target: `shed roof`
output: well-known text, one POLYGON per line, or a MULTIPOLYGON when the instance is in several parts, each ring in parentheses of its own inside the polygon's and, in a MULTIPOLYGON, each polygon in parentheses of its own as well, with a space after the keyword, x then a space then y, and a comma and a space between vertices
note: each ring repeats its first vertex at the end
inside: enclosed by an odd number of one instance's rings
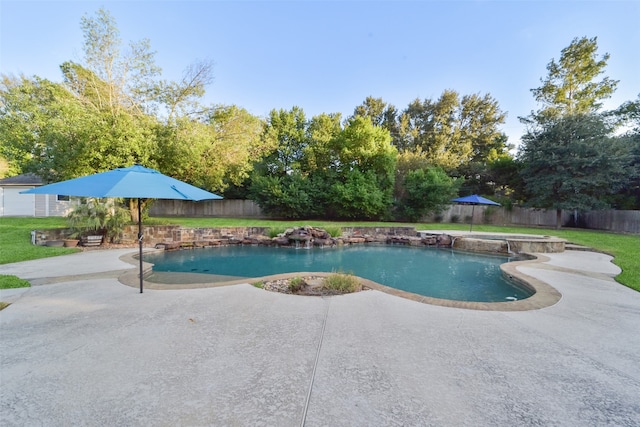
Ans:
POLYGON ((2 179, 0 179, 0 186, 25 185, 42 185, 43 183, 42 179, 38 176, 32 173, 28 173, 19 175, 2 179))

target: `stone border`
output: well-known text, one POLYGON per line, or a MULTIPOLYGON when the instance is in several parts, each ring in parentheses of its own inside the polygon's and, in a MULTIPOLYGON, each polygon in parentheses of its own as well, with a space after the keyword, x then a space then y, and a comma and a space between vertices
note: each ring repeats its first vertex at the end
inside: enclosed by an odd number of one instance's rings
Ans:
MULTIPOLYGON (((535 310, 555 305, 562 297, 561 293, 545 282, 516 270, 518 266, 544 263, 551 259, 541 255, 524 254, 532 259, 511 262, 500 265, 502 272, 507 278, 516 282, 520 285, 535 291, 532 296, 523 300, 499 302, 484 302, 462 301, 443 299, 425 296, 386 286, 362 277, 358 277, 365 289, 375 290, 414 301, 427 304, 447 307, 489 311, 522 311, 535 310)), ((252 284, 262 281, 285 279, 305 275, 311 275, 325 277, 333 274, 326 272, 293 272, 253 278, 227 281, 215 283, 199 283, 175 285, 143 281, 144 288, 154 290, 174 290, 208 288, 245 284, 252 284)), ((118 280, 125 285, 137 288, 139 284, 138 270, 130 270, 119 276, 118 280)), ((138 265, 138 260, 133 256, 138 254, 133 252, 122 256, 120 260, 134 265, 138 265)), ((150 271, 153 265, 144 261, 143 266, 145 274, 150 271)), ((149 252, 158 252, 162 250, 154 250, 149 252)))

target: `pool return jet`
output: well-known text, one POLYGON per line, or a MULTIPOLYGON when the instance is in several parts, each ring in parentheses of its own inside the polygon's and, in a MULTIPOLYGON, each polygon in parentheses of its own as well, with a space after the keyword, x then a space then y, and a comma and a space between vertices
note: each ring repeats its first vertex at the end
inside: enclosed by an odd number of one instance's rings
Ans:
POLYGON ((453 202, 464 205, 472 205, 472 213, 470 223, 470 231, 472 231, 474 212, 475 205, 489 205, 502 206, 498 203, 480 196, 476 194, 468 196, 462 197, 451 200, 453 202))
POLYGON ((138 199, 138 225, 140 293, 143 293, 143 236, 141 203, 143 199, 171 199, 195 201, 210 199, 222 199, 222 197, 165 175, 155 170, 138 165, 125 168, 119 168, 109 171, 86 176, 47 185, 20 192, 22 194, 52 194, 70 196, 101 198, 125 198, 138 199))

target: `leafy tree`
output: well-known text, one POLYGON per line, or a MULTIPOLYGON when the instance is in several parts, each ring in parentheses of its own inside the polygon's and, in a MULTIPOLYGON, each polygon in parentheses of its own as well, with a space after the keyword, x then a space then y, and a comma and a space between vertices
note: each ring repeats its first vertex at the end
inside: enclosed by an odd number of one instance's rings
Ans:
POLYGON ((12 176, 18 174, 16 170, 12 169, 8 161, 0 156, 0 178, 3 178, 8 176, 12 176))
POLYGON ((619 136, 620 143, 629 150, 632 160, 632 174, 629 181, 615 198, 615 206, 620 209, 640 209, 640 96, 634 101, 630 101, 625 103, 611 114, 617 120, 619 124, 628 127, 628 131, 619 136))
POLYGON ((449 177, 443 169, 436 167, 429 167, 409 171, 404 180, 405 196, 400 202, 400 210, 403 216, 413 222, 417 222, 427 214, 440 212, 451 204, 450 200, 457 196, 458 184, 455 180, 449 177))
POLYGON ((606 196, 616 193, 627 182, 632 171, 629 151, 621 144, 619 139, 610 137, 612 128, 599 114, 578 114, 559 118, 527 133, 524 137, 519 156, 524 165, 521 172, 529 198, 529 204, 543 208, 552 208, 557 210, 557 228, 561 227, 561 213, 563 209, 583 211, 608 207, 606 196))
POLYGON ((541 109, 522 120, 528 127, 519 156, 523 166, 521 172, 528 198, 528 203, 538 207, 553 208, 557 210, 557 227, 560 227, 562 209, 585 210, 608 207, 615 193, 629 184, 633 177, 632 153, 624 138, 613 137, 614 121, 607 121, 612 114, 599 114, 603 100, 611 96, 619 82, 605 77, 597 80, 604 72, 609 57, 606 53, 599 59, 596 54, 597 48, 597 38, 575 38, 568 47, 562 50, 559 62, 552 60, 547 67, 549 74, 542 80, 543 86, 532 90, 536 100, 542 104, 541 109))
POLYGON ((618 81, 605 77, 599 81, 595 80, 603 73, 610 56, 607 52, 599 59, 597 55, 597 37, 590 38, 584 37, 574 39, 569 46, 563 49, 558 63, 553 58, 547 66, 548 74, 545 78, 541 80, 542 86, 531 90, 536 100, 543 105, 537 113, 532 113, 530 119, 524 119, 525 123, 531 121, 542 122, 564 116, 589 113, 598 111, 602 105, 602 100, 609 98, 615 91, 618 81))
POLYGON ((503 154, 490 159, 488 163, 488 180, 493 183, 493 193, 497 196, 502 196, 504 201, 503 205, 512 203, 524 200, 524 182, 520 171, 523 166, 522 162, 508 154, 503 154))
POLYGON ((243 109, 233 106, 218 106, 208 111, 197 120, 182 116, 159 128, 157 159, 159 168, 171 176, 211 191, 220 192, 230 184, 239 185, 248 177, 252 163, 260 158, 266 149, 261 143, 260 135, 263 129, 263 122, 243 109))
POLYGON ((354 111, 353 117, 365 117, 370 119, 373 125, 378 126, 383 126, 385 119, 385 111, 387 108, 387 104, 380 98, 374 98, 370 96, 365 99, 363 103, 355 108, 354 111))
POLYGON ((302 151, 301 163, 300 165, 302 173, 320 173, 329 169, 335 166, 337 161, 335 153, 332 149, 331 143, 342 133, 341 116, 338 112, 337 114, 321 114, 312 118, 308 125, 306 135, 307 141, 302 151))
MULTIPOLYGON (((0 90, 0 131, 6 136, 0 149, 0 156, 7 159, 12 169, 18 172, 36 172, 48 181, 61 180, 137 163, 157 168, 163 172, 213 191, 220 191, 230 185, 238 185, 247 177, 254 161, 262 157, 269 146, 266 140, 262 138, 263 122, 242 109, 232 106, 204 107, 198 103, 212 77, 212 63, 205 61, 197 62, 187 67, 181 80, 174 82, 160 80, 160 71, 154 62, 154 54, 147 40, 130 44, 127 49, 123 48, 115 21, 107 11, 100 9, 94 17, 84 17, 81 23, 84 39, 84 63, 65 62, 61 66, 63 83, 54 83, 37 77, 29 78, 4 76, 0 90)), ((138 212, 132 208, 132 218, 138 212)))
POLYGON ((381 127, 388 130, 394 141, 400 137, 398 118, 398 112, 395 106, 388 104, 381 98, 375 98, 369 95, 362 104, 358 106, 354 109, 354 113, 352 117, 362 117, 369 118, 373 125, 381 127))
POLYGON ((342 218, 380 219, 388 215, 392 204, 392 197, 395 178, 395 169, 397 150, 391 144, 391 138, 387 130, 373 125, 369 119, 357 116, 348 120, 346 125, 340 135, 332 141, 331 147, 335 154, 336 161, 332 166, 333 178, 337 181, 332 184, 331 194, 336 216, 342 218))
POLYGON ((149 40, 142 40, 138 42, 130 42, 128 50, 123 50, 119 32, 115 20, 107 10, 100 8, 94 18, 86 15, 81 19, 81 27, 84 39, 84 61, 87 70, 92 71, 88 79, 81 79, 82 83, 88 87, 81 92, 92 92, 102 95, 98 101, 98 107, 105 107, 113 111, 122 108, 141 110, 147 101, 151 101, 156 84, 155 79, 161 71, 154 63, 155 52, 151 51, 149 40))
POLYGON ((390 199, 387 191, 378 185, 375 173, 371 170, 363 172, 357 169, 351 169, 343 175, 344 182, 339 180, 332 185, 331 190, 331 198, 332 202, 330 208, 336 217, 348 219, 384 219, 389 213, 390 199))
POLYGON ((397 158, 395 179, 393 196, 396 201, 406 198, 405 179, 410 172, 422 169, 426 169, 432 165, 419 148, 415 151, 408 151, 408 150, 399 152, 397 158))
POLYGON ((338 163, 334 166, 338 172, 356 169, 363 171, 370 170, 375 173, 378 182, 383 186, 387 187, 394 182, 394 173, 397 151, 391 144, 391 139, 388 131, 372 124, 369 120, 361 117, 354 117, 348 121, 342 132, 332 143, 332 148, 337 155, 338 163))
POLYGON ((460 120, 460 127, 461 139, 466 140, 471 144, 472 150, 470 162, 481 162, 488 161, 491 156, 506 154, 513 146, 508 144, 508 138, 504 133, 499 130, 499 126, 505 122, 506 114, 500 110, 497 100, 493 99, 488 93, 483 96, 476 94, 463 96, 461 103, 460 120))
POLYGON ((291 217, 312 217, 316 215, 345 218, 380 218, 386 215, 391 205, 396 152, 395 148, 391 145, 388 131, 373 125, 368 118, 356 117, 349 119, 342 129, 339 115, 320 115, 307 122, 301 109, 295 107, 290 111, 273 111, 263 134, 263 140, 273 142, 274 149, 257 164, 252 175, 251 196, 266 212, 277 212, 278 216, 291 217), (292 201, 295 197, 300 198, 299 202, 292 201))
POLYGON ((469 162, 482 160, 492 149, 504 153, 508 148, 506 136, 497 128, 505 121, 505 115, 500 110, 497 102, 489 95, 481 96, 476 94, 460 97, 457 92, 446 89, 437 101, 426 99, 422 101, 416 99, 401 114, 398 126, 398 138, 393 142, 402 151, 421 151, 432 164, 440 166, 448 170, 453 170, 469 162))
POLYGON ((318 202, 313 198, 314 194, 311 188, 310 181, 298 173, 294 173, 287 175, 280 176, 274 175, 256 175, 252 182, 251 191, 252 199, 256 201, 265 213, 281 218, 294 219, 312 217, 318 202))
POLYGON ((416 98, 403 113, 408 119, 407 137, 409 147, 414 150, 418 148, 425 154, 432 164, 452 169, 470 158, 472 147, 468 140, 460 140, 460 130, 457 125, 460 102, 459 96, 456 91, 446 90, 436 102, 426 99, 422 102, 416 98))
POLYGON ((198 101, 204 96, 206 86, 210 84, 213 80, 213 64, 209 61, 198 61, 189 65, 183 72, 182 78, 178 82, 162 80, 156 83, 152 92, 154 96, 152 99, 165 111, 169 122, 179 116, 190 116, 199 112, 202 108, 198 101))
POLYGON ((300 162, 307 143, 307 137, 306 133, 307 121, 303 110, 298 107, 293 107, 290 111, 282 110, 272 110, 268 119, 262 137, 265 146, 269 146, 273 149, 261 160, 261 167, 265 169, 266 173, 278 176, 283 176, 300 169, 300 162))
POLYGON ((110 112, 88 108, 82 101, 60 84, 37 78, 29 79, 23 77, 0 92, 3 101, 0 111, 0 128, 5 136, 3 151, 6 158, 25 172, 34 172, 49 181, 63 180, 132 163, 148 163, 154 147, 155 139, 147 116, 136 117, 123 110, 110 112))
POLYGON ((0 144, 0 153, 17 173, 34 172, 37 164, 42 159, 46 159, 46 141, 50 132, 55 132, 55 127, 46 124, 53 116, 50 106, 57 106, 56 99, 56 94, 66 95, 63 88, 47 80, 35 78, 31 80, 21 75, 19 78, 3 75, 0 96, 0 133, 2 137, 2 144, 0 144))

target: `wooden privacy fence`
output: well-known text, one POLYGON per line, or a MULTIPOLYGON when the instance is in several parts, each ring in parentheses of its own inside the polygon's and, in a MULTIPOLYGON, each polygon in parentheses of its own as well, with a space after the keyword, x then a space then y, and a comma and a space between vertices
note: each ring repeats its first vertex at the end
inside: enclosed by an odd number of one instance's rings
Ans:
MULTIPOLYGON (((153 203, 150 209, 150 215, 162 217, 221 217, 244 218, 260 218, 265 219, 270 217, 263 214, 259 206, 251 200, 241 200, 223 199, 194 202, 175 200, 158 200, 153 203)), ((536 226, 552 228, 556 225, 556 210, 550 210, 514 207, 509 209, 503 207, 485 206, 480 205, 473 209, 474 216, 473 220, 475 224, 536 226)), ((590 229, 596 229, 640 234, 640 211, 603 210, 578 214, 578 225, 590 229)), ((469 223, 472 212, 472 206, 455 204, 439 214, 425 217, 423 222, 464 223, 469 223)), ((562 225, 574 225, 573 212, 563 210, 562 225)))
POLYGON ((239 218, 268 218, 263 215, 259 206, 251 200, 245 200, 223 199, 221 200, 208 200, 197 202, 177 200, 158 200, 154 201, 150 208, 149 212, 151 216, 169 217, 216 217, 239 218))
POLYGON ((585 213, 582 217, 587 228, 627 232, 640 234, 640 211, 624 210, 606 210, 604 211, 593 211, 585 213))
MULTIPOLYGON (((509 209, 503 207, 483 206, 476 206, 473 211, 474 216, 473 220, 474 224, 535 226, 552 228, 556 227, 556 210, 514 207, 509 209)), ((591 229, 640 234, 640 210, 602 210, 580 213, 575 219, 573 211, 562 211, 562 226, 576 226, 591 229)), ((428 222, 454 222, 467 223, 471 220, 472 207, 467 205, 453 205, 439 215, 432 215, 424 219, 428 222)))

